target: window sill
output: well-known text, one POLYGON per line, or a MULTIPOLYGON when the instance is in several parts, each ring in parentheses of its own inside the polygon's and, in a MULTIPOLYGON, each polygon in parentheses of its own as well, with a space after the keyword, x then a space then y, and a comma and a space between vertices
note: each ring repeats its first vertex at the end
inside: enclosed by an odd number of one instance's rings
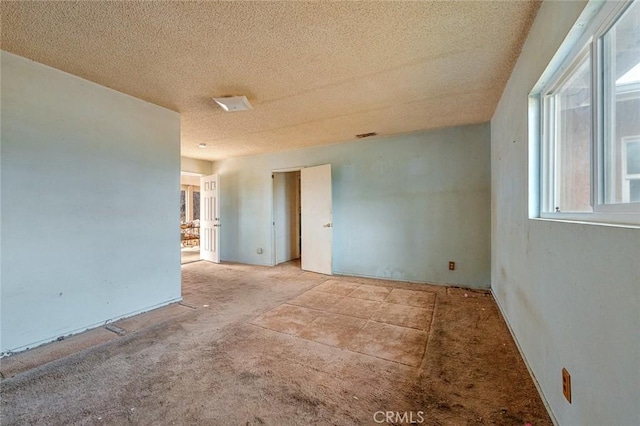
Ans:
POLYGON ((563 214, 545 213, 538 217, 531 217, 530 220, 578 224, 585 225, 600 226, 631 229, 640 229, 640 219, 637 214, 630 215, 626 214, 620 215, 590 213, 578 214, 563 214))

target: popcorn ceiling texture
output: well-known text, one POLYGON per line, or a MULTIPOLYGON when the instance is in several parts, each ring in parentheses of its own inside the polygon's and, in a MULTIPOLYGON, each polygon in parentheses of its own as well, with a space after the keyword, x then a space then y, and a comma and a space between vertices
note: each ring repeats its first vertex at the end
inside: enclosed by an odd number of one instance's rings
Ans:
POLYGON ((36 61, 181 113, 182 156, 212 160, 353 140, 356 134, 374 131, 382 135, 490 121, 539 5, 536 1, 366 2, 22 2, 1 2, 1 48, 36 61), (225 114, 210 98, 229 95, 247 95, 255 110, 225 114), (206 149, 197 148, 199 143, 209 144, 206 149))

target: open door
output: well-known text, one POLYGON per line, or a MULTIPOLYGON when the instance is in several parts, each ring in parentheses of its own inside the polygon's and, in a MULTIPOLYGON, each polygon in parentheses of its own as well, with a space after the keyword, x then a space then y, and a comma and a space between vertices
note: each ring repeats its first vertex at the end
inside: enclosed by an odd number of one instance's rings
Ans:
POLYGON ((331 174, 331 164, 301 169, 302 252, 301 268, 305 270, 330 275, 332 274, 332 197, 331 174))
POLYGON ((201 178, 200 193, 200 259, 216 263, 220 263, 219 242, 220 238, 219 231, 220 224, 219 213, 219 179, 218 175, 205 176, 201 178))
POLYGON ((300 170, 295 171, 281 172, 273 172, 273 212, 275 265, 301 258, 300 257, 300 170))

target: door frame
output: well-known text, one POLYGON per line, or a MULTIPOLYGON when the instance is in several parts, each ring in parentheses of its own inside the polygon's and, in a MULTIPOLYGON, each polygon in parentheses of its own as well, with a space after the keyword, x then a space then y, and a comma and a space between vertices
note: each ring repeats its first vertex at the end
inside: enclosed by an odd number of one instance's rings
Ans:
MULTIPOLYGON (((275 227, 275 211, 276 209, 274 201, 274 185, 273 178, 275 173, 282 173, 299 171, 302 176, 302 170, 312 167, 316 167, 316 165, 312 166, 301 166, 284 168, 274 169, 271 170, 272 180, 270 187, 271 195, 270 199, 271 201, 271 240, 271 257, 270 266, 277 266, 277 261, 276 244, 277 246, 275 227)), ((303 188, 300 186, 300 202, 302 202, 303 188)), ((301 262, 303 254, 301 250, 300 255, 301 262)), ((330 275, 334 272, 332 266, 330 275)), ((331 251, 333 251, 333 241, 331 247, 331 251)), ((319 167, 326 164, 320 164, 319 167)), ((302 216, 304 216, 304 212, 302 212, 302 216)), ((302 223, 299 224, 302 228, 302 223)), ((332 163, 326 163, 330 165, 332 163)))
POLYGON ((271 240, 272 244, 271 257, 271 266, 276 266, 277 264, 276 242, 275 221, 275 211, 276 207, 274 201, 275 194, 274 191, 274 186, 273 177, 275 173, 283 173, 300 171, 309 166, 300 166, 296 167, 293 167, 276 169, 272 169, 271 173, 272 175, 272 181, 270 186, 271 194, 271 240))

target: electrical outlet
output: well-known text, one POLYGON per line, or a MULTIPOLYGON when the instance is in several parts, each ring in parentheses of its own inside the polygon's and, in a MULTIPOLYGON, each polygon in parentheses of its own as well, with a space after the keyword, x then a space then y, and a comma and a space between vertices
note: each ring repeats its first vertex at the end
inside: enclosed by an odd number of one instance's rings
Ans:
POLYGON ((453 261, 449 261, 449 270, 455 270, 455 262, 453 261))
POLYGON ((571 397, 571 377, 569 373, 566 369, 567 368, 563 368, 562 371, 562 387, 563 393, 568 402, 570 403, 572 402, 571 397))

